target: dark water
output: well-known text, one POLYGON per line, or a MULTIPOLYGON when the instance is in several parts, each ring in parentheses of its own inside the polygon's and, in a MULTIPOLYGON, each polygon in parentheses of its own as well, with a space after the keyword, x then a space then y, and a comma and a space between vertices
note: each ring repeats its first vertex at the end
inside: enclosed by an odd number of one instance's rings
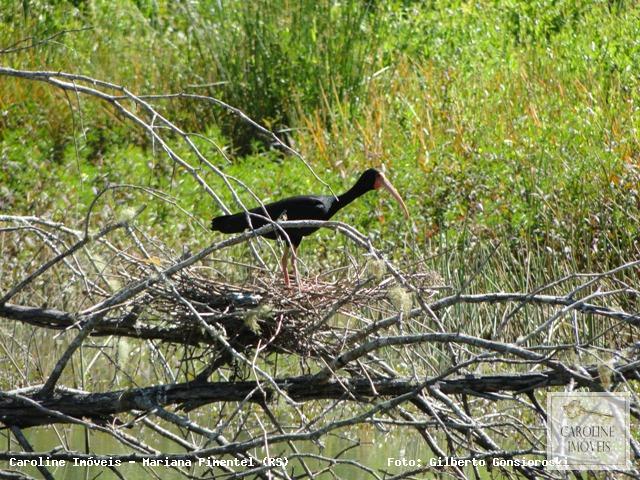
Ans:
MULTIPOLYGON (((355 443, 356 438, 360 443, 339 458, 353 460, 381 474, 381 469, 395 474, 412 469, 408 466, 395 466, 394 461, 404 458, 405 462, 421 460, 425 466, 433 456, 419 435, 409 429, 384 432, 368 424, 324 438, 320 445, 310 442, 296 443, 297 453, 331 458, 355 443)), ((85 435, 83 427, 67 426, 56 429, 49 427, 23 431, 36 451, 46 452, 63 443, 72 451, 85 452, 85 435)), ((117 475, 107 467, 95 467, 77 466, 69 462, 63 467, 48 467, 55 479, 118 479, 117 475)), ((128 480, 139 480, 153 478, 150 468, 162 479, 181 479, 186 477, 168 466, 145 467, 139 464, 124 463, 116 468, 128 480)), ((128 449, 106 434, 99 432, 90 432, 90 452, 103 455, 132 453, 134 449, 128 449)), ((183 453, 175 443, 158 436, 154 431, 143 429, 139 438, 163 453, 183 453)), ((272 447, 268 453, 275 458, 287 458, 287 469, 290 475, 300 474, 304 471, 298 458, 288 456, 293 452, 285 445, 279 444, 272 447)), ((334 465, 333 470, 341 478, 359 479, 372 478, 368 473, 352 465, 334 465)), ((192 475, 212 478, 211 474, 220 475, 222 470, 196 466, 197 460, 191 468, 183 467, 192 475)), ((10 467, 7 462, 2 462, 5 469, 17 470, 37 478, 42 478, 36 467, 10 467)), ((304 457, 304 461, 313 471, 329 464, 319 458, 304 457)), ((267 453, 259 450, 251 453, 261 460, 267 453)), ((11 450, 22 450, 12 443, 11 450)), ((331 478, 327 473, 318 478, 331 478)), ((221 458, 232 459, 229 455, 221 458)))

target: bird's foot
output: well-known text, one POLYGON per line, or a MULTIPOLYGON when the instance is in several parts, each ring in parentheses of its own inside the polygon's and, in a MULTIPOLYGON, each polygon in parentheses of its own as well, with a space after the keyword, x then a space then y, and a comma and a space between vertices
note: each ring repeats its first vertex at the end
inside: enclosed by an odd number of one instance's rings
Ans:
POLYGON ((317 290, 317 283, 313 282, 309 282, 302 279, 298 277, 294 277, 294 281, 290 283, 287 287, 291 290, 296 291, 299 293, 306 293, 313 292, 317 290))

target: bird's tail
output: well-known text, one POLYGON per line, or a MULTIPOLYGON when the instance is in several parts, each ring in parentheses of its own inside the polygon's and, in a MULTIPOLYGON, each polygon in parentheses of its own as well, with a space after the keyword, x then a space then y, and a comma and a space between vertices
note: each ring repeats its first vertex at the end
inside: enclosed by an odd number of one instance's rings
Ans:
POLYGON ((242 233, 247 227, 246 214, 243 212, 239 214, 229 215, 225 215, 213 218, 211 224, 211 228, 213 231, 217 231, 228 234, 233 233, 242 233))

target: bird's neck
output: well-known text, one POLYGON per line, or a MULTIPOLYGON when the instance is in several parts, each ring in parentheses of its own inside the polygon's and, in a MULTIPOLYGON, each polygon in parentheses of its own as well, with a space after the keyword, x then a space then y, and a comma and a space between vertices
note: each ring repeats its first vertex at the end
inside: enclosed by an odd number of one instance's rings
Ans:
POLYGON ((339 210, 343 208, 368 191, 367 189, 363 189, 361 185, 356 184, 350 189, 346 192, 338 196, 336 201, 332 204, 330 211, 330 216, 332 216, 339 210))

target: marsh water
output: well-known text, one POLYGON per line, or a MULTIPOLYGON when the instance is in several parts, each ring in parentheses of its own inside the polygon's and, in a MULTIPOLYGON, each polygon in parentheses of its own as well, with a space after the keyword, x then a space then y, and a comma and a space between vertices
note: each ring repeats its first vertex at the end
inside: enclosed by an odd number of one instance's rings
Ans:
MULTIPOLYGON (((346 461, 353 460, 378 473, 383 470, 396 474, 413 469, 410 465, 418 461, 427 466, 434 456, 430 450, 416 432, 406 429, 386 432, 380 428, 370 425, 365 425, 324 438, 320 443, 305 442, 296 444, 299 452, 311 454, 316 458, 307 457, 303 460, 310 466, 319 467, 329 465, 319 457, 332 458, 354 444, 353 438, 360 440, 358 444, 339 457, 346 461)), ((72 426, 58 429, 51 427, 27 430, 24 433, 37 452, 47 452, 61 444, 61 439, 72 451, 85 452, 85 432, 83 427, 72 426)), ((108 468, 76 466, 70 461, 63 467, 48 467, 55 479, 118 479, 117 475, 108 468)), ((165 466, 145 467, 140 464, 124 463, 116 468, 128 480, 146 479, 151 478, 148 468, 152 468, 158 478, 167 479, 186 478, 173 468, 165 466)), ((105 434, 92 432, 89 439, 91 451, 96 455, 125 454, 133 452, 105 434)), ((273 458, 287 458, 288 462, 287 469, 290 475, 300 474, 304 472, 299 460, 288 456, 291 452, 280 444, 272 448, 268 454, 273 458)), ((183 453, 174 443, 165 439, 157 440, 158 436, 150 431, 147 439, 143 428, 140 440, 149 442, 151 446, 165 453, 183 453)), ((346 463, 334 466, 333 471, 341 478, 359 479, 372 478, 370 474, 358 467, 346 463)), ((197 477, 213 478, 222 472, 218 469, 210 470, 203 466, 197 466, 195 461, 193 467, 184 469, 197 477)), ((9 467, 37 478, 42 477, 36 467, 9 467)), ((250 452, 261 461, 267 454, 263 450, 250 452)), ((332 478, 328 472, 325 478, 332 478)), ((227 456, 219 458, 233 459, 227 456)), ((242 470, 241 466, 235 470, 242 470)))

